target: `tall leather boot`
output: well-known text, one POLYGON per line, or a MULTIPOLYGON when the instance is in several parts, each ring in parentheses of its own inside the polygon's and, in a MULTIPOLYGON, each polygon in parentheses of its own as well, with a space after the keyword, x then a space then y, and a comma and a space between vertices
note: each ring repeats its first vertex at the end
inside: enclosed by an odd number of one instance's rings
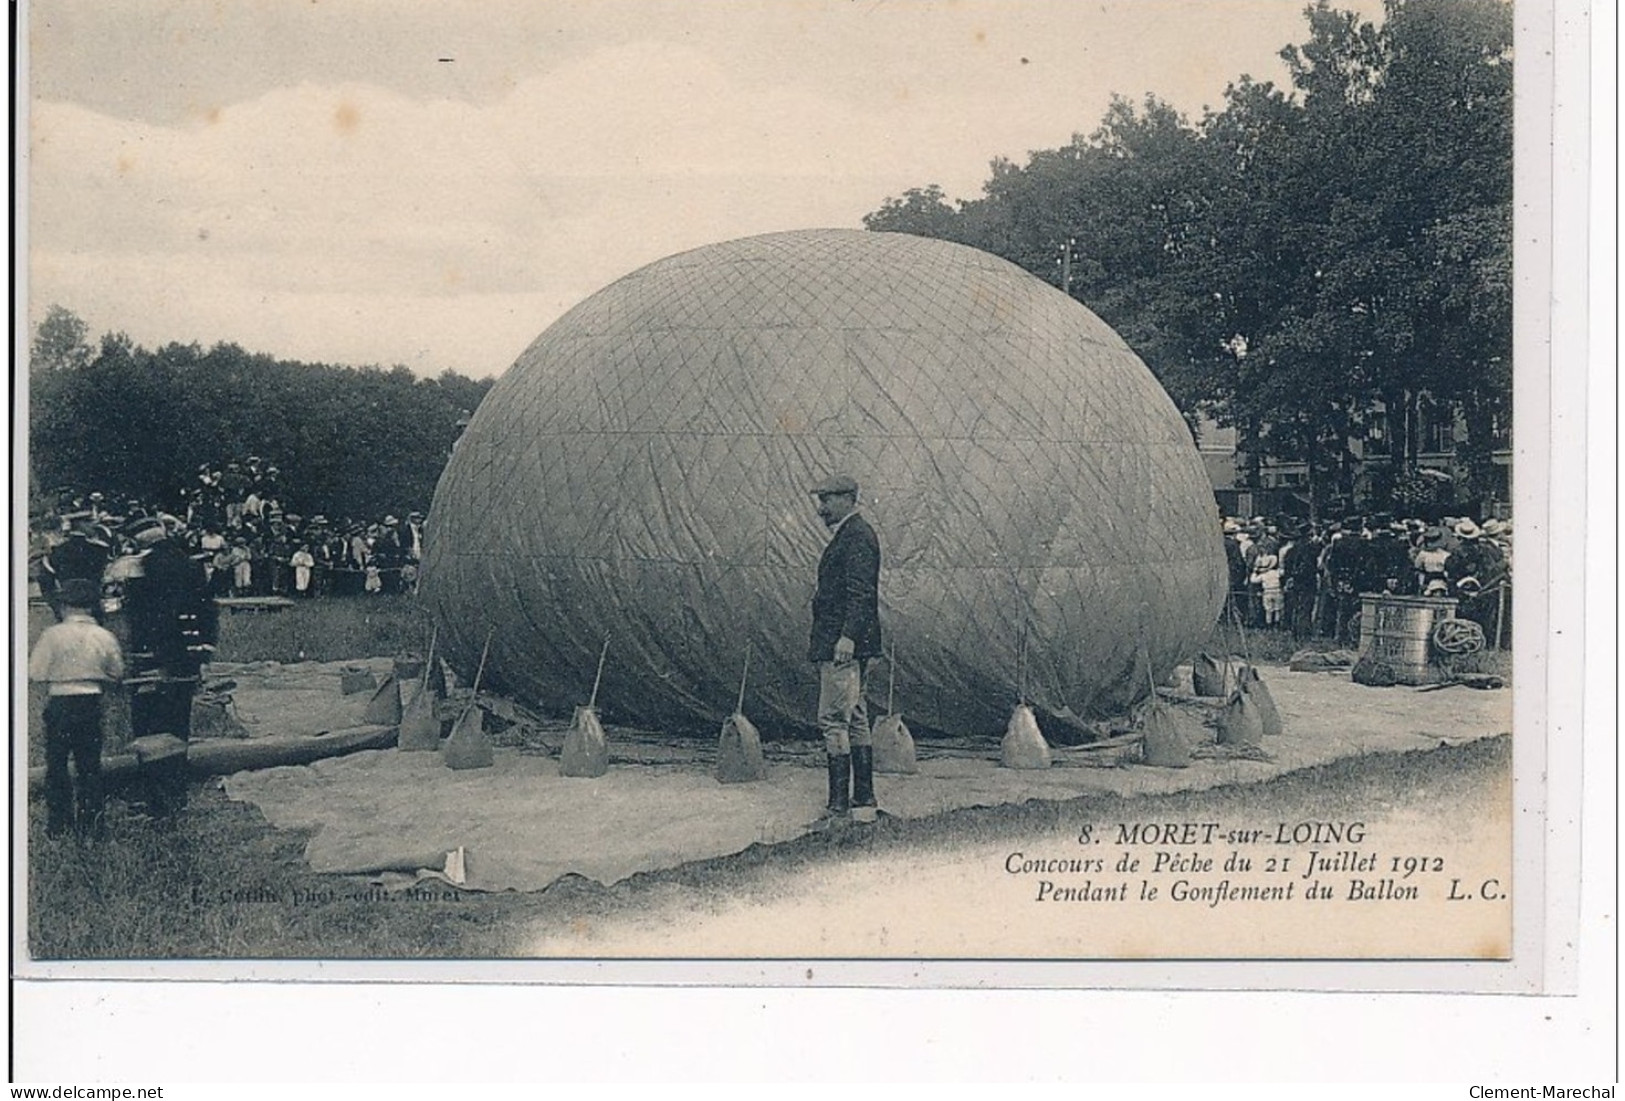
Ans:
POLYGON ((873 784, 873 745, 853 745, 851 754, 853 785, 851 804, 853 820, 859 822, 875 822, 878 813, 873 784))
POLYGON ((851 805, 850 783, 852 758, 850 754, 829 754, 827 758, 828 778, 828 800, 825 812, 825 819, 844 818, 849 814, 851 805))

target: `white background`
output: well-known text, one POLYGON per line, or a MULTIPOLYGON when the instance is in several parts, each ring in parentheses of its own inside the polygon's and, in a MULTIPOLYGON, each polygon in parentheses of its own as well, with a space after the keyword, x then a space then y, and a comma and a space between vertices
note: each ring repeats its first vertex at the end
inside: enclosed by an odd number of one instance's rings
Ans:
MULTIPOLYGON (((1617 17, 1610 3, 1597 4, 1590 29, 1578 4, 1560 3, 1557 42, 1556 267, 1554 390, 1586 419, 1553 436, 1554 468, 1583 472, 1584 481, 1553 486, 1555 520, 1585 524, 1584 595, 1553 629, 1557 648, 1584 638, 1584 698, 1551 701, 1584 717, 1584 772, 1551 774, 1552 806, 1581 817, 1579 922, 1571 899, 1553 898, 1547 928, 1579 963, 1573 997, 1292 993, 1256 994, 1164 992, 573 988, 483 985, 408 987, 380 985, 26 982, 12 985, 13 1072, 17 1080, 52 1084, 325 1081, 405 1083, 361 1094, 420 1094, 439 1081, 853 1079, 1052 1081, 1392 1081, 1461 1083, 1432 1095, 1467 1097, 1466 1083, 1506 1086, 1613 1082, 1617 1076, 1617 755, 1615 751, 1616 615, 1615 156, 1617 17), (1582 257, 1590 286, 1579 288, 1582 257)), ((1582 579, 1574 547, 1554 552, 1554 584, 1573 589, 1582 579)), ((211 1095, 168 1089, 166 1097, 211 1095)))

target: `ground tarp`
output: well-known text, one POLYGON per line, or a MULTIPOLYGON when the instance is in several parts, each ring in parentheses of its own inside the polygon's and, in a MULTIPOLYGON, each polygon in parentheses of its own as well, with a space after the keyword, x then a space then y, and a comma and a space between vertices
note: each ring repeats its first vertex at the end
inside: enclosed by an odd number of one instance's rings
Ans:
MULTIPOLYGON (((634 874, 741 851, 754 843, 782 842, 804 834, 824 801, 825 774, 817 754, 803 754, 804 763, 771 760, 766 782, 722 785, 710 774, 715 750, 611 740, 611 771, 597 779, 561 778, 556 759, 499 749, 494 768, 456 772, 444 767, 437 754, 369 751, 307 765, 236 774, 225 781, 229 796, 255 804, 277 827, 317 829, 305 852, 314 870, 331 872, 398 866, 404 858, 466 849, 470 889, 537 890, 570 873, 611 884, 634 874)), ((985 751, 944 751, 922 740, 917 775, 876 777, 880 805, 887 814, 915 819, 959 808, 1072 798, 1093 793, 1152 794, 1250 782, 1358 753, 1425 748, 1511 731, 1510 691, 1375 689, 1354 684, 1341 674, 1289 673, 1284 667, 1262 666, 1287 730, 1261 747, 1270 759, 1198 757, 1189 768, 1103 767, 1120 758, 1085 749, 1054 748, 1055 766, 1043 772, 999 768, 994 739, 985 751)))
MULTIPOLYGON (((235 724, 240 724, 238 736, 265 737, 292 735, 312 735, 362 726, 371 692, 341 693, 341 680, 345 668, 365 669, 379 684, 393 667, 392 658, 375 658, 350 661, 283 663, 268 661, 245 663, 213 662, 201 694, 230 681, 229 702, 222 704, 235 724)), ((205 703, 199 703, 194 718, 194 738, 210 737, 214 729, 205 703)))

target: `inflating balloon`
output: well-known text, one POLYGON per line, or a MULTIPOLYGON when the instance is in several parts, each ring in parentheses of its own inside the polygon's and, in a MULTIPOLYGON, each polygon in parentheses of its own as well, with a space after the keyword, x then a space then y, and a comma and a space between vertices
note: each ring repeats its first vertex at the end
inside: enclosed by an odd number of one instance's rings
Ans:
POLYGON ((733 655, 748 643, 755 655, 754 712, 765 724, 811 723, 818 681, 806 654, 809 598, 826 538, 807 489, 835 472, 859 481, 860 507, 882 540, 882 631, 910 655, 910 676, 895 702, 918 728, 997 735, 1022 697, 1040 714, 1117 715, 1136 699, 1139 639, 1160 674, 1192 655, 1209 635, 1228 584, 1215 501, 1188 427, 1148 369, 1110 328, 1080 303, 1005 261, 966 246, 904 235, 825 230, 775 234, 709 246, 653 263, 593 295, 547 329, 485 397, 448 462, 427 523, 420 593, 435 615, 453 667, 471 667, 481 642, 475 624, 498 624, 487 673, 493 688, 560 710, 589 677, 606 632, 620 640, 600 697, 604 713, 622 722, 718 724, 734 710, 733 655))

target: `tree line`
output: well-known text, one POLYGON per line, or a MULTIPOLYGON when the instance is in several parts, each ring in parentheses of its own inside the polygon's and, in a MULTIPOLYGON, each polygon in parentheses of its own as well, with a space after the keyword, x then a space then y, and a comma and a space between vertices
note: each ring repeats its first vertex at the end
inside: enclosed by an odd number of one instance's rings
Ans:
POLYGON ((204 463, 216 466, 254 454, 280 467, 286 506, 293 512, 362 517, 427 508, 452 446, 492 383, 445 370, 437 379, 419 379, 408 368, 350 367, 278 359, 223 342, 206 350, 195 344, 170 343, 150 352, 121 333, 104 334, 93 346, 85 322, 65 307, 53 306, 35 332, 29 363, 29 468, 31 501, 43 508, 60 488, 102 492, 113 502, 131 499, 176 509, 204 463))
POLYGON ((1154 371, 1194 427, 1202 416, 1236 428, 1254 485, 1262 456, 1307 463, 1311 498, 1320 508, 1352 500, 1358 461, 1349 441, 1366 438, 1380 409, 1392 454, 1391 498, 1414 492, 1424 423, 1449 422, 1464 477, 1454 494, 1462 502, 1484 500, 1493 481, 1492 451, 1508 445, 1512 389, 1513 20, 1511 3, 1500 0, 1389 0, 1380 26, 1321 1, 1306 9, 1308 40, 1282 49, 1291 88, 1243 76, 1227 87, 1222 106, 1190 120, 1153 95, 1138 104, 1116 97, 1098 128, 1061 148, 1033 152, 1025 165, 995 159, 980 198, 952 203, 936 185, 907 190, 864 218, 866 228, 950 239, 992 252, 1065 289, 1111 324, 1154 371))

